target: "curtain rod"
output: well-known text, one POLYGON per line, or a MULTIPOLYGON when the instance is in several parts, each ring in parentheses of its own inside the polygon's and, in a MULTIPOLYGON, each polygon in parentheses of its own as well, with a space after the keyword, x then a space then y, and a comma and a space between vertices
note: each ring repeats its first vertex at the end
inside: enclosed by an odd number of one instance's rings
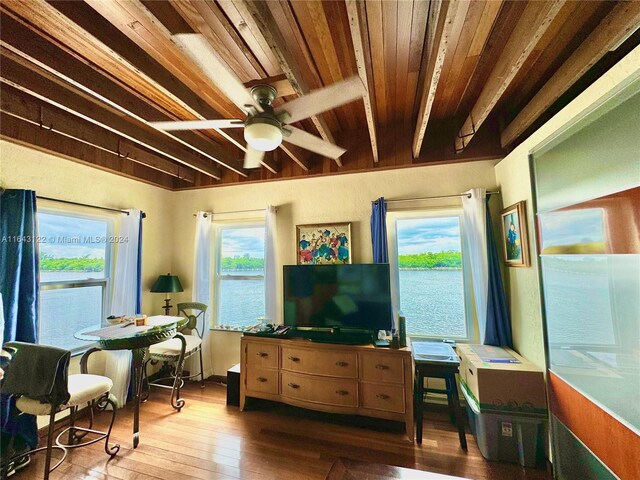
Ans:
MULTIPOLYGON (((465 197, 470 198, 472 194, 464 193, 456 194, 436 196, 422 197, 411 198, 397 199, 393 199, 385 200, 385 204, 390 203, 408 202, 415 201, 433 199, 451 198, 458 197, 465 197)), ((486 194, 500 194, 500 191, 487 191, 486 194)), ((378 200, 370 202, 373 204, 377 204, 378 200)))
MULTIPOLYGON (((129 211, 112 208, 82 203, 65 200, 48 197, 41 196, 37 196, 38 199, 46 200, 61 203, 79 206, 86 207, 108 211, 110 211, 124 214, 129 215, 130 213, 129 211)), ((141 212, 141 217, 145 219, 146 215, 144 212, 141 212)))
MULTIPOLYGON (((267 209, 266 208, 264 209, 259 209, 239 210, 235 211, 217 212, 204 212, 204 217, 207 218, 210 214, 211 216, 216 215, 229 214, 242 213, 263 212, 267 209)), ((198 213, 194 213, 193 216, 196 217, 198 213)), ((277 212, 277 207, 275 208, 276 212, 277 212)))

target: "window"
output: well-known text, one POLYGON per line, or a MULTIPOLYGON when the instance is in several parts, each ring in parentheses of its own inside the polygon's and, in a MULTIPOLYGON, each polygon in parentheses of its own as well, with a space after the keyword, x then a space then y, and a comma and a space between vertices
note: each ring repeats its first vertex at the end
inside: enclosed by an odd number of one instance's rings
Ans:
POLYGON ((395 223, 398 307, 407 320, 407 333, 414 336, 466 339, 470 338, 470 331, 467 312, 469 299, 465 292, 465 280, 461 244, 461 216, 455 212, 446 214, 415 217, 398 217, 395 223))
POLYGON ((40 241, 40 303, 39 342, 72 350, 86 347, 86 342, 74 339, 74 333, 80 329, 95 325, 98 329, 107 314, 108 289, 110 280, 111 243, 107 243, 108 236, 112 233, 112 222, 104 217, 97 217, 54 211, 38 212, 38 224, 40 241))
POLYGON ((216 317, 218 326, 242 327, 256 324, 258 317, 263 317, 265 313, 264 250, 264 236, 265 232, 263 224, 240 225, 218 226, 217 237, 217 259, 216 278, 214 293, 216 299, 217 313, 216 317))

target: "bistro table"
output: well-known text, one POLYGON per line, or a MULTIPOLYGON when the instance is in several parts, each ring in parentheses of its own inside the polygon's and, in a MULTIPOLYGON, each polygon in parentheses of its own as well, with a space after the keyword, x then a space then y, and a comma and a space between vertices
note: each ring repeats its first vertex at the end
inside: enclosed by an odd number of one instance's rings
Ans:
MULTIPOLYGON (((133 433, 133 448, 137 447, 139 443, 139 412, 144 374, 143 370, 149 346, 175 337, 179 329, 185 325, 188 320, 182 317, 166 316, 154 316, 146 318, 147 324, 143 326, 137 326, 133 324, 117 324, 103 328, 89 327, 74 333, 76 339, 96 343, 98 348, 92 348, 85 352, 81 360, 81 367, 85 369, 90 354, 98 350, 131 350, 133 358, 133 378, 134 410, 133 433)), ((182 340, 184 350, 186 342, 181 335, 176 336, 182 340)))

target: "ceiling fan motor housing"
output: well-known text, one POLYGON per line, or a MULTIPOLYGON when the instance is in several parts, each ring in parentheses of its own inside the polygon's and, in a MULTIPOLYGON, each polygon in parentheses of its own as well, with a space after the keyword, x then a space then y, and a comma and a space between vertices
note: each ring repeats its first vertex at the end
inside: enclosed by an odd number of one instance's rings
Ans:
POLYGON ((252 95, 262 108, 263 112, 258 112, 248 116, 245 122, 244 137, 248 144, 255 149, 261 151, 271 151, 277 148, 282 142, 283 137, 282 124, 279 119, 275 116, 272 105, 277 93, 276 89, 269 85, 257 85, 251 89, 252 95))

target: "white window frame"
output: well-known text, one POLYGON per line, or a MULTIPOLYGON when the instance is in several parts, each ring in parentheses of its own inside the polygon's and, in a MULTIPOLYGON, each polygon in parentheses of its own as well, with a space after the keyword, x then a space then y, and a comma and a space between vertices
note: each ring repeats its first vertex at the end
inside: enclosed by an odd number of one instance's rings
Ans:
MULTIPOLYGON (((254 228, 266 229, 265 221, 261 220, 241 221, 238 220, 230 222, 220 222, 215 225, 215 253, 214 278, 213 285, 214 291, 213 295, 215 310, 215 315, 211 315, 211 329, 217 329, 220 325, 221 314, 220 310, 221 304, 220 300, 221 288, 221 280, 259 280, 266 281, 263 268, 263 274, 251 276, 245 275, 231 275, 227 274, 223 275, 221 272, 222 262, 222 248, 223 232, 226 230, 232 230, 254 228)), ((240 326, 233 324, 228 324, 232 326, 240 326)))
MULTIPOLYGON (((77 280, 40 282, 39 287, 41 291, 77 288, 96 286, 102 286, 102 316, 103 322, 109 314, 111 298, 113 263, 115 259, 113 242, 107 241, 105 251, 105 267, 104 278, 77 280)), ((116 223, 114 217, 108 214, 95 214, 75 211, 71 210, 48 207, 39 207, 37 214, 45 214, 84 219, 105 222, 107 225, 107 237, 113 237, 116 229, 116 223)), ((72 354, 76 354, 86 351, 91 345, 87 343, 87 346, 76 347, 71 349, 72 354)), ((37 329, 40 329, 40 321, 37 329)))
POLYGON ((429 340, 436 340, 451 339, 460 343, 475 342, 478 336, 476 327, 475 308, 473 304, 471 269, 465 254, 468 251, 464 234, 464 223, 462 207, 445 207, 443 208, 423 209, 396 211, 387 211, 387 233, 390 265, 393 277, 392 282, 392 299, 394 306, 394 312, 401 312, 399 280, 397 223, 401 220, 437 218, 450 218, 455 217, 459 219, 462 260, 465 326, 466 336, 462 337, 452 336, 439 336, 424 334, 410 334, 411 338, 429 340))

